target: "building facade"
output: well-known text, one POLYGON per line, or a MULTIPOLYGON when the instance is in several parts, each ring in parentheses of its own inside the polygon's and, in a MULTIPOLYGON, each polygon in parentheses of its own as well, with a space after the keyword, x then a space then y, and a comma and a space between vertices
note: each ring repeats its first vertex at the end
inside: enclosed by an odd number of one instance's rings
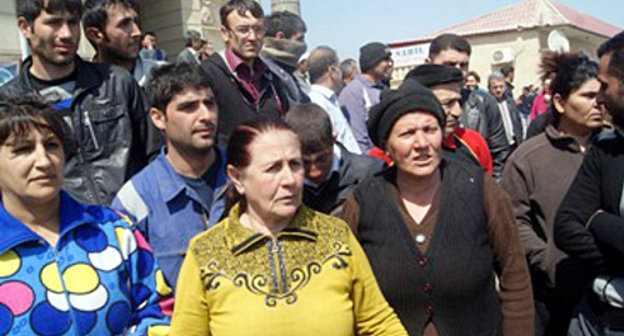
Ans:
POLYGON ((481 76, 481 87, 487 89, 487 79, 488 75, 506 65, 511 65, 515 67, 514 95, 519 96, 523 86, 532 85, 542 87, 538 76, 541 51, 559 49, 575 51, 583 51, 594 56, 599 45, 622 30, 622 29, 549 0, 528 0, 442 30, 424 38, 409 41, 390 43, 395 63, 395 69, 392 82, 393 86, 398 85, 410 69, 425 62, 429 52, 430 43, 435 37, 445 33, 452 33, 465 37, 473 47, 469 68, 481 76))

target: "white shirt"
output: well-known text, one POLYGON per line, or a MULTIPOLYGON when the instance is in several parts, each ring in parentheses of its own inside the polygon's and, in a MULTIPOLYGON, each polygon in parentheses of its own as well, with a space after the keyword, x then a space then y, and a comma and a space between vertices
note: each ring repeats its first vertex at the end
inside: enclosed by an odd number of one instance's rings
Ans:
POLYGON ((337 137, 337 141, 343 145, 350 153, 361 154, 361 151, 354 136, 345 116, 342 111, 338 102, 338 98, 334 91, 322 85, 312 84, 309 96, 310 100, 321 107, 329 116, 333 129, 334 133, 337 137))

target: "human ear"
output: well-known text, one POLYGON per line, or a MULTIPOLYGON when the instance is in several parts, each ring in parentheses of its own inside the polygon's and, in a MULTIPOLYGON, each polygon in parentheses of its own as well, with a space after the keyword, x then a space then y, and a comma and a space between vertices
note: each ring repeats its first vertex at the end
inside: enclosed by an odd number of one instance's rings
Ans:
POLYGON ((563 114, 564 112, 564 105, 565 101, 562 96, 558 93, 552 97, 552 100, 554 104, 554 106, 558 113, 563 114))
POLYGON ((89 41, 93 42, 96 46, 102 43, 104 39, 104 35, 103 34, 98 28, 92 27, 86 27, 85 30, 85 35, 89 41))
POLYGON ((239 195, 245 195, 245 189, 241 179, 242 177, 242 172, 237 168, 229 164, 226 168, 226 172, 232 184, 239 195))
POLYGON ((166 128, 166 117, 165 112, 160 110, 160 109, 153 107, 149 110, 150 117, 152 121, 152 122, 157 129, 164 132, 166 128))
POLYGON ((25 17, 22 16, 18 17, 17 22, 18 29, 25 39, 30 39, 30 38, 32 34, 32 24, 27 21, 25 17))

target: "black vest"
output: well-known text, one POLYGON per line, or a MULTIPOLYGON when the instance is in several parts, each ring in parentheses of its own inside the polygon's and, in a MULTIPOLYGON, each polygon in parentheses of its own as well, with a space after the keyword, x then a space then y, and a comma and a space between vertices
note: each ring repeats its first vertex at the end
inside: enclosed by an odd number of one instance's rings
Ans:
POLYGON ((502 312, 494 284, 494 257, 489 238, 483 203, 483 172, 479 167, 461 166, 445 160, 442 166, 441 198, 436 227, 426 253, 422 255, 403 220, 390 189, 396 175, 395 170, 386 170, 365 181, 353 192, 360 207, 360 219, 357 235, 368 257, 376 277, 385 297, 394 309, 410 335, 420 335, 429 319, 433 320, 440 335, 502 335, 502 312))

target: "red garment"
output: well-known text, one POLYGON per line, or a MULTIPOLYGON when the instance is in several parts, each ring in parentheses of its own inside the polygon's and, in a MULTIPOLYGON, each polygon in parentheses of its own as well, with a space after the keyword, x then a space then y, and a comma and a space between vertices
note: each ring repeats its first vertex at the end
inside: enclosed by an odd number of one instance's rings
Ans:
POLYGON ((455 141, 458 141, 463 144, 485 169, 487 173, 491 175, 493 171, 493 162, 491 154, 486 142, 480 134, 473 130, 460 127, 456 127, 452 134, 445 138, 443 144, 444 147, 453 149, 458 147, 455 141))
POLYGON ((253 98, 253 102, 256 106, 259 102, 261 97, 260 93, 262 90, 262 78, 266 70, 265 64, 258 58, 255 59, 253 63, 253 70, 237 55, 228 47, 225 52, 225 57, 228 64, 236 73, 236 76, 243 87, 253 98))
POLYGON ((373 147, 373 148, 369 150, 368 154, 371 156, 384 161, 386 165, 386 167, 389 167, 393 165, 393 161, 381 148, 377 147, 373 147))
POLYGON ((530 115, 530 120, 533 121, 538 115, 542 114, 547 111, 549 107, 544 98, 545 94, 545 93, 542 92, 536 96, 533 102, 530 115))
MULTIPOLYGON (((458 147, 455 141, 458 141, 463 144, 485 169, 487 173, 491 175, 493 171, 493 162, 491 154, 486 142, 478 132, 461 127, 456 127, 453 133, 446 138, 443 142, 444 147, 453 149, 458 147)), ((384 160, 386 164, 389 167, 393 165, 393 161, 380 147, 374 147, 367 153, 376 158, 384 160)))

